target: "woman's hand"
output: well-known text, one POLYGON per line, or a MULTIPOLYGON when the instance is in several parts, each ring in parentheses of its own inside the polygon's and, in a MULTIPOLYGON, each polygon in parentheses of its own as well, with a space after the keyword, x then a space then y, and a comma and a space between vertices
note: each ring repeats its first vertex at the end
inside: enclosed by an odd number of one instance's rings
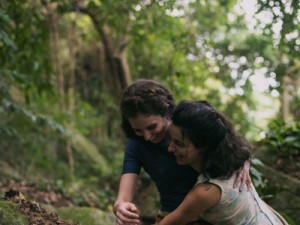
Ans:
POLYGON ((242 169, 237 172, 236 177, 233 186, 235 189, 240 182, 240 186, 239 190, 242 191, 242 188, 243 190, 245 183, 247 187, 248 192, 250 190, 251 182, 251 178, 249 173, 250 167, 250 160, 247 160, 242 168, 242 169))
POLYGON ((122 202, 115 206, 114 212, 116 217, 116 224, 119 225, 136 225, 140 224, 138 212, 138 210, 134 203, 128 202, 122 202))

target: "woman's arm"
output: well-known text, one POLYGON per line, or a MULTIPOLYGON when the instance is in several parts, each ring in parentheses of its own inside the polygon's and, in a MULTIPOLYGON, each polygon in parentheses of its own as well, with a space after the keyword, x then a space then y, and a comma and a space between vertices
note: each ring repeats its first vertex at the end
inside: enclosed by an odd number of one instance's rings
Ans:
POLYGON ((127 223, 134 224, 138 224, 139 222, 139 216, 137 212, 137 208, 132 202, 136 188, 138 178, 138 174, 129 173, 127 174, 123 174, 121 178, 119 187, 118 196, 116 201, 114 204, 114 208, 113 210, 116 217, 116 219, 117 225, 123 225, 127 223))
POLYGON ((221 198, 221 192, 220 188, 213 184, 207 183, 203 183, 201 184, 197 184, 187 195, 184 200, 176 210, 166 216, 158 225, 182 225, 192 221, 198 218, 202 215, 204 211, 218 204, 221 198))
POLYGON ((239 182, 240 184, 239 190, 242 191, 242 188, 243 190, 245 183, 247 187, 248 192, 250 189, 251 185, 250 168, 250 160, 247 160, 244 164, 242 168, 236 173, 236 177, 233 186, 235 189, 237 186, 239 182))

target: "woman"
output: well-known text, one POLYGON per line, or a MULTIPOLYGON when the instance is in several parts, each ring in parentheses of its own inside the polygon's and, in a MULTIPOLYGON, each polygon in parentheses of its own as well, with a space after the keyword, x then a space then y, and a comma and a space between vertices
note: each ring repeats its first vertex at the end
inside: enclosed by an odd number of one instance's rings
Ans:
POLYGON ((212 108, 210 104, 205 101, 192 102, 184 101, 175 107, 171 114, 172 122, 170 126, 170 144, 168 150, 174 154, 179 165, 190 165, 199 175, 197 183, 188 194, 180 206, 157 224, 162 225, 182 225, 200 216, 205 220, 215 225, 274 225, 287 224, 281 216, 261 200, 252 184, 249 192, 243 189, 241 193, 232 187, 234 180, 233 176, 244 164, 250 157, 250 145, 235 133, 231 124, 219 113, 212 108))
MULTIPOLYGON (((165 137, 169 126, 171 122, 170 117, 170 111, 175 107, 175 102, 171 93, 162 85, 152 80, 137 80, 124 91, 121 101, 120 106, 122 117, 122 127, 129 140, 126 147, 122 173, 117 200, 114 205, 114 212, 116 216, 116 221, 118 225, 129 224, 139 224, 139 216, 137 212, 137 207, 132 203, 139 174, 142 168, 147 172, 155 183, 159 193, 161 206, 157 218, 157 222, 166 214, 177 208, 188 192, 196 182, 198 174, 189 166, 182 166, 177 164, 174 156, 167 151, 168 143, 165 137)), ((245 172, 240 173, 241 177, 237 177, 236 184, 242 181, 240 187, 244 186, 245 180, 248 180, 250 185, 249 169, 249 165, 245 163, 245 172)))

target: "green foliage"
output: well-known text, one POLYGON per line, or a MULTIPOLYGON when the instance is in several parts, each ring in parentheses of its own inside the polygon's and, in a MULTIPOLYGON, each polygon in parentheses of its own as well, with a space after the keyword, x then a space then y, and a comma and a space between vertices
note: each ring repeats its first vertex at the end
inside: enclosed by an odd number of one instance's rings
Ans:
MULTIPOLYGON (((96 147, 83 135, 95 136, 94 131, 100 127, 106 126, 106 118, 97 115, 97 111, 88 103, 77 99, 79 109, 72 115, 61 110, 58 97, 53 87, 54 76, 50 59, 48 23, 43 6, 35 2, 30 3, 15 1, 1 1, 0 22, 0 57, 2 65, 0 79, 0 114, 1 118, 0 123, 1 127, 0 132, 0 150, 4 156, 2 160, 13 161, 14 169, 19 172, 23 179, 35 180, 40 179, 61 179, 66 181, 70 180, 69 176, 68 157, 65 150, 67 141, 72 139, 75 150, 84 149, 78 141, 78 136, 85 140, 86 151, 79 151, 74 153, 76 158, 85 159, 80 162, 89 168, 98 163, 99 167, 94 166, 93 173, 100 175, 105 171, 109 171, 104 158, 96 147), (89 157, 79 156, 87 153, 93 151, 89 157), (76 121, 72 128, 68 125, 72 120, 76 121), (92 158, 94 163, 90 167, 92 158)), ((76 175, 86 176, 81 168, 76 164, 76 175)), ((105 130, 98 135, 106 136, 105 130)), ((104 115, 106 111, 99 107, 104 115)), ((111 126, 115 126, 115 122, 111 122, 111 126)), ((105 142, 101 141, 105 149, 105 142)), ((107 98, 102 101, 107 101, 111 99, 107 98)), ((115 146, 110 149, 114 151, 115 146)))
POLYGON ((300 125, 299 121, 291 122, 290 124, 286 125, 285 126, 283 122, 276 120, 278 121, 271 122, 269 126, 269 130, 265 139, 265 144, 271 148, 274 149, 278 157, 291 160, 293 159, 293 156, 299 156, 300 154, 300 125))
POLYGON ((283 190, 283 188, 282 187, 277 185, 278 184, 273 184, 267 180, 263 174, 258 170, 257 171, 257 166, 262 165, 262 163, 259 159, 255 158, 251 160, 251 165, 250 172, 253 184, 255 187, 261 198, 268 202, 268 200, 269 200, 275 197, 279 192, 283 190))
MULTIPOLYGON (((272 161, 269 163, 271 167, 284 167, 278 170, 283 172, 293 172, 296 167, 296 172, 298 167, 292 165, 298 165, 295 161, 300 155, 300 124, 298 120, 290 122, 289 124, 285 124, 279 120, 274 120, 269 123, 268 131, 265 138, 261 141, 260 146, 261 149, 267 149, 269 153, 266 157, 266 160, 272 161), (286 168, 290 168, 290 171, 286 171, 286 168)), ((254 178, 253 182, 256 186, 256 188, 262 198, 267 202, 273 199, 278 194, 281 192, 285 192, 290 191, 290 187, 286 183, 288 182, 271 182, 264 178, 262 175, 258 184, 254 178)), ((292 218, 291 218, 283 212, 280 212, 290 224, 295 224, 292 218)), ((252 163, 254 167, 261 163, 257 160, 252 163)))
POLYGON ((256 159, 252 159, 251 162, 250 172, 252 180, 253 183, 256 188, 264 187, 266 184, 266 182, 263 177, 263 174, 256 169, 255 166, 259 164, 263 164, 262 163, 260 160, 256 159))
POLYGON ((49 86, 49 79, 42 79, 48 76, 51 69, 49 62, 49 55, 47 54, 49 51, 48 44, 48 32, 46 28, 46 21, 44 16, 37 10, 39 10, 36 4, 30 4, 23 2, 12 0, 14 1, 2 1, 3 13, 5 15, 5 20, 2 20, 1 32, 7 34, 7 40, 0 49, 0 59, 2 63, 2 68, 6 70, 5 76, 9 77, 13 81, 17 83, 24 93, 29 102, 31 97, 46 90, 49 86))
POLYGON ((289 225, 297 225, 295 221, 285 213, 283 212, 279 212, 285 219, 289 225))
POLYGON ((1 105, 3 110, 7 112, 8 113, 10 117, 18 117, 18 119, 24 121, 24 123, 32 124, 33 127, 50 129, 61 134, 66 135, 67 135, 67 133, 65 129, 59 124, 49 118, 45 116, 38 116, 36 115, 32 112, 19 105, 18 104, 4 99, 1 105))
POLYGON ((6 29, 6 25, 10 22, 10 18, 9 17, 5 12, 5 11, 1 9, 3 7, 4 1, 0 6, 2 6, 0 9, 0 26, 3 28, 0 31, 0 46, 2 47, 6 47, 10 48, 14 50, 16 50, 16 45, 12 39, 11 39, 7 33, 8 31, 8 29, 6 29))

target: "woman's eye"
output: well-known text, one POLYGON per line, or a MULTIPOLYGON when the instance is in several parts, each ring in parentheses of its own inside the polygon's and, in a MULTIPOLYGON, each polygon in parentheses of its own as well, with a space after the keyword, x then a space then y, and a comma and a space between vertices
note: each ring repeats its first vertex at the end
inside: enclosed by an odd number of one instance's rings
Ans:
POLYGON ((156 128, 156 127, 155 123, 154 125, 149 125, 151 126, 147 127, 147 130, 152 130, 156 128))
POLYGON ((143 131, 136 129, 134 131, 137 133, 141 133, 143 131))
POLYGON ((185 147, 185 145, 183 143, 179 142, 175 142, 175 146, 176 145, 179 147, 185 147))

